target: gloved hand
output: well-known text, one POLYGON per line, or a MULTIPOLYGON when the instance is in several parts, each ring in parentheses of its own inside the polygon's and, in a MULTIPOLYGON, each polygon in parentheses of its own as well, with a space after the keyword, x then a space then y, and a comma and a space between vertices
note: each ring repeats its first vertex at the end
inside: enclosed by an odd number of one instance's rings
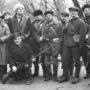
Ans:
POLYGON ((17 67, 15 66, 12 67, 13 72, 16 72, 17 71, 17 67))

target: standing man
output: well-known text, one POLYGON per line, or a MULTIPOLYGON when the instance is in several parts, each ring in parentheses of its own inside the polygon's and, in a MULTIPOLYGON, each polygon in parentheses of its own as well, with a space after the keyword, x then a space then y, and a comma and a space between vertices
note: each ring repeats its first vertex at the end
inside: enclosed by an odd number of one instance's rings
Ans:
MULTIPOLYGON (((41 29, 43 22, 43 12, 40 10, 35 10, 33 13, 34 19, 32 23, 32 25, 33 25, 35 29, 35 33, 37 34, 37 39, 39 40, 37 40, 34 38, 30 40, 31 42, 31 46, 33 50, 35 53, 36 54, 38 54, 40 51, 40 47, 41 47, 40 43, 40 39, 39 41, 41 34, 42 34, 41 29)), ((36 57, 36 61, 34 63, 35 68, 34 71, 34 75, 32 76, 37 77, 39 73, 39 67, 40 57, 38 57, 40 56, 36 57)), ((44 66, 43 64, 42 69, 44 66)), ((43 57, 43 59, 44 59, 44 58, 43 57)))
MULTIPOLYGON (((87 44, 89 46, 90 45, 90 4, 86 4, 82 7, 82 9, 85 16, 84 20, 87 26, 87 35, 86 34, 87 44)), ((88 47, 86 47, 86 52, 84 51, 84 55, 86 57, 85 60, 84 59, 85 67, 86 67, 86 76, 84 77, 86 79, 86 78, 90 78, 90 61, 89 61, 89 57, 90 57, 89 52, 87 49, 90 49, 88 47), (85 55, 86 55, 86 56, 85 55), (87 57, 88 56, 88 57, 87 57)))
POLYGON ((47 81, 51 80, 53 78, 54 81, 57 81, 57 76, 58 66, 58 62, 57 57, 59 53, 60 46, 60 42, 58 41, 62 40, 61 30, 62 26, 60 22, 56 23, 54 20, 54 13, 52 10, 48 10, 44 13, 46 20, 44 28, 42 32, 43 32, 42 40, 43 44, 42 45, 44 50, 48 48, 50 48, 44 52, 45 58, 45 63, 44 61, 45 67, 45 72, 46 76, 44 80, 47 81), (53 74, 52 76, 51 69, 51 64, 53 64, 53 74))
POLYGON ((18 33, 22 34, 23 39, 24 38, 27 37, 28 38, 30 31, 32 27, 31 26, 30 18, 28 18, 28 17, 24 15, 25 8, 24 8, 23 4, 19 3, 20 4, 16 4, 14 7, 14 9, 13 9, 15 14, 14 15, 9 22, 9 27, 12 34, 14 34, 18 33))
POLYGON ((75 63, 75 69, 76 67, 75 72, 75 73, 74 77, 71 82, 73 84, 75 84, 79 82, 80 80, 80 67, 81 69, 80 60, 80 47, 82 47, 84 43, 86 32, 86 26, 83 20, 80 19, 78 15, 79 9, 75 7, 70 7, 69 9, 70 15, 70 19, 71 17, 70 21, 69 21, 67 26, 67 30, 64 35, 64 39, 63 48, 62 60, 63 66, 62 65, 63 71, 63 76, 59 81, 60 83, 65 82, 69 80, 69 64, 71 64, 70 62, 72 56, 73 63, 75 63))
MULTIPOLYGON (((65 12, 63 12, 62 11, 61 16, 63 27, 62 32, 63 30, 63 38, 64 40, 64 36, 67 31, 67 28, 69 20, 69 13, 65 12)), ((72 61, 73 57, 71 57, 69 67, 69 74, 71 78, 73 75, 73 59, 72 61)), ((64 76, 62 75, 58 78, 62 78, 64 76)), ((63 67, 63 62, 62 65, 63 67)), ((63 48, 62 47, 62 49, 63 49, 63 48)))

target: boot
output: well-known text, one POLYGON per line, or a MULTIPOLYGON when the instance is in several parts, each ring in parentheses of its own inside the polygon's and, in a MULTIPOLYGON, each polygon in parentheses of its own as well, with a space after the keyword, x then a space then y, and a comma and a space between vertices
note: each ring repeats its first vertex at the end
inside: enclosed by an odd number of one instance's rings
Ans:
POLYGON ((63 77, 59 79, 58 82, 60 83, 69 81, 69 77, 67 76, 61 76, 63 77))
POLYGON ((39 67, 38 65, 35 65, 35 69, 34 72, 33 77, 38 77, 39 67))
POLYGON ((50 65, 46 67, 46 71, 47 75, 45 79, 43 80, 46 81, 50 81, 52 78, 51 70, 51 66, 50 65))
POLYGON ((57 74, 58 66, 54 65, 53 66, 53 79, 54 81, 58 81, 57 76, 57 74))

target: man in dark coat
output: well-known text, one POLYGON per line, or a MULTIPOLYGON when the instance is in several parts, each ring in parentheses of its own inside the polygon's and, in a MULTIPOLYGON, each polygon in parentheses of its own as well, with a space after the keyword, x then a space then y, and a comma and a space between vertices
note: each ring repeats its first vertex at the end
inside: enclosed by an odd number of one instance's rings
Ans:
MULTIPOLYGON (((43 12, 40 10, 35 10, 33 13, 34 19, 32 23, 33 27, 34 25, 36 36, 37 34, 37 38, 35 39, 34 37, 31 41, 31 45, 33 48, 33 52, 34 50, 35 54, 38 54, 40 51, 40 47, 41 47, 40 43, 41 29, 43 18, 43 12)), ((40 60, 39 55, 37 58, 36 56, 36 61, 34 63, 35 68, 34 71, 34 75, 32 76, 37 77, 39 73, 39 64, 40 60)), ((42 69, 44 66, 43 64, 42 69)))
MULTIPOLYGON (((32 58, 33 57, 34 57, 33 51, 32 50, 29 44, 25 42, 22 41, 22 37, 19 35, 20 36, 16 35, 18 36, 13 37, 10 44, 9 48, 9 52, 10 58, 9 63, 11 67, 13 72, 14 72, 12 75, 12 77, 16 80, 26 79, 29 80, 29 79, 32 80, 31 70, 32 58), (31 62, 27 63, 26 64, 19 68, 16 68, 21 64, 27 62, 28 60, 31 62)), ((28 84, 32 83, 30 82, 32 81, 28 82, 26 83, 28 84)))
POLYGON ((73 57, 73 63, 75 63, 75 69, 76 67, 75 71, 75 75, 74 78, 73 78, 71 83, 74 84, 78 83, 80 79, 79 77, 81 65, 80 64, 80 47, 82 47, 84 43, 86 32, 86 26, 83 20, 82 20, 78 17, 78 13, 79 9, 75 7, 71 7, 69 8, 71 19, 68 24, 67 27, 66 35, 65 33, 64 36, 63 51, 62 58, 63 67, 62 65, 63 71, 63 77, 59 80, 60 84, 62 82, 68 81, 69 79, 69 66, 71 57, 73 57))
MULTIPOLYGON (((85 16, 84 20, 87 26, 87 36, 86 34, 87 44, 89 46, 90 45, 90 4, 85 4, 82 8, 83 11, 85 16)), ((86 69, 86 76, 83 78, 90 78, 90 69, 89 56, 90 58, 89 51, 89 47, 88 48, 87 46, 86 48, 86 52, 84 51, 85 60, 84 61, 86 69), (85 57, 85 55, 86 55, 86 56, 85 57), (88 57, 87 58, 87 56, 88 56, 88 57)))

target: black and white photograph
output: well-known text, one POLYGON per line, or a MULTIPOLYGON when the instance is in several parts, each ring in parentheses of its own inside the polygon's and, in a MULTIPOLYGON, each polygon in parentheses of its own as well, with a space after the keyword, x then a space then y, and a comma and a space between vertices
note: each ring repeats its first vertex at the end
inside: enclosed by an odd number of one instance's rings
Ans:
POLYGON ((0 90, 90 90, 90 0, 0 0, 0 90))

